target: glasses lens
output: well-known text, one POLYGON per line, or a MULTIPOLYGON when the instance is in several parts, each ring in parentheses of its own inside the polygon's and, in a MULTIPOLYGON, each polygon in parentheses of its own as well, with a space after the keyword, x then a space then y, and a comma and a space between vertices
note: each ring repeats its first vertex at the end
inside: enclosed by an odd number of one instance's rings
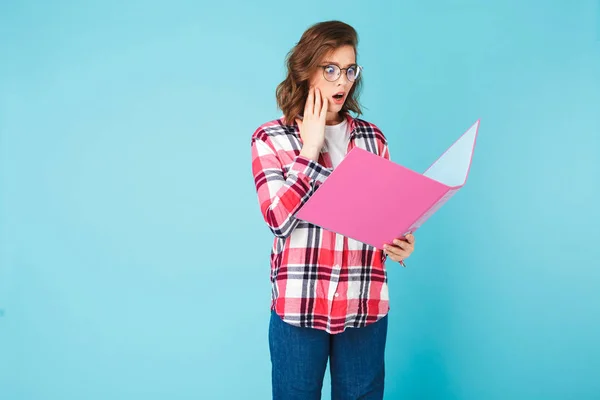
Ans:
POLYGON ((347 77, 349 81, 354 81, 356 78, 357 74, 356 67, 352 66, 347 69, 347 77))
POLYGON ((324 68, 324 70, 325 78, 329 81, 336 81, 339 76, 340 70, 337 66, 333 65, 329 65, 324 68))
POLYGON ((361 67, 357 65, 349 68, 347 73, 349 81, 355 81, 359 76, 361 71, 361 67))

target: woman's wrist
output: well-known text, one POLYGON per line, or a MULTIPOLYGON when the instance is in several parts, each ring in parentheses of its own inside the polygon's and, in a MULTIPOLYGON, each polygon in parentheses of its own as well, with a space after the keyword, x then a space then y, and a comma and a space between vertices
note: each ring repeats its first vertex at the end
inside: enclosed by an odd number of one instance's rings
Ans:
POLYGON ((318 147, 312 146, 303 146, 301 150, 300 155, 301 156, 308 158, 316 162, 318 161, 318 158, 320 153, 320 149, 318 147))

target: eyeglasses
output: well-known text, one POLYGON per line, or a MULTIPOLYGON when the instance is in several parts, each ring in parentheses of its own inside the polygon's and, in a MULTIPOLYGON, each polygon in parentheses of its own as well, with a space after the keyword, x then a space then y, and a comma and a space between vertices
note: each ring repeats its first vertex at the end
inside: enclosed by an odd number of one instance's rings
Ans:
POLYGON ((324 76, 327 81, 333 82, 337 81, 340 77, 342 71, 345 71, 347 79, 353 83, 359 76, 363 68, 356 64, 350 66, 346 68, 341 68, 333 63, 328 65, 319 66, 324 69, 324 76))

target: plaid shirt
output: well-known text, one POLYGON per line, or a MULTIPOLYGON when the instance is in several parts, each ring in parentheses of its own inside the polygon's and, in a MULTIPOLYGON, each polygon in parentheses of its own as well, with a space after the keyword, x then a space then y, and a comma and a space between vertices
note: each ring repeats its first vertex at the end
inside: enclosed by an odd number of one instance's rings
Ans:
MULTIPOLYGON (((251 140, 252 158, 252 170, 262 216, 275 236, 270 256, 271 308, 287 322, 296 326, 321 329, 333 334, 342 332, 348 327, 361 327, 374 322, 386 315, 389 310, 387 275, 385 268, 386 255, 379 249, 295 218, 294 215, 334 170, 325 144, 320 154, 318 163, 299 155, 302 143, 297 124, 285 125, 282 118, 261 125, 254 133, 251 140)), ((348 151, 357 146, 389 159, 387 140, 377 126, 361 119, 347 116, 351 133, 348 151)))

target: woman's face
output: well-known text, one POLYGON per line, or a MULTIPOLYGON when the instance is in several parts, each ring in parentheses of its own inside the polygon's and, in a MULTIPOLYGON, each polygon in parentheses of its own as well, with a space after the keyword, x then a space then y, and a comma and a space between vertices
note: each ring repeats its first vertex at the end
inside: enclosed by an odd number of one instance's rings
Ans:
POLYGON ((310 84, 321 91, 323 97, 327 99, 328 103, 327 123, 335 123, 340 122, 340 118, 339 113, 343 106, 354 83, 348 79, 348 74, 352 75, 357 72, 355 68, 348 70, 341 71, 338 79, 334 81, 330 81, 337 76, 335 67, 321 68, 327 66, 336 66, 343 69, 356 65, 355 53, 352 46, 344 46, 337 49, 324 58, 312 78, 310 84))

